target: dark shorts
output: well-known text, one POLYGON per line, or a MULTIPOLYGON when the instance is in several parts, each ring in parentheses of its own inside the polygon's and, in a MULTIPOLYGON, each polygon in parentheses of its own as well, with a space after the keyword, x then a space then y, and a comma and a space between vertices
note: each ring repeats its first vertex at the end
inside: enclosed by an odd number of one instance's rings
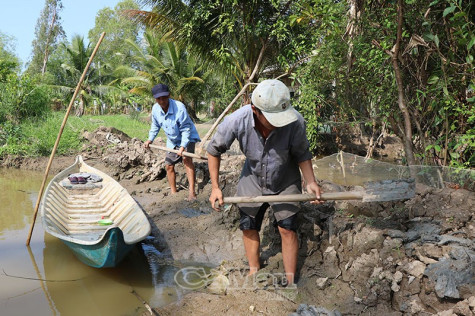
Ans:
MULTIPOLYGON (((297 202, 272 202, 267 204, 270 205, 277 221, 285 220, 285 219, 294 215, 300 211, 300 204, 297 202)), ((241 177, 237 187, 237 191, 236 196, 257 196, 262 195, 262 190, 256 182, 256 177, 251 176, 247 177, 241 177)), ((240 210, 252 217, 256 217, 263 203, 239 203, 238 206, 240 210)), ((278 194, 280 195, 295 194, 302 194, 301 186, 297 184, 292 184, 278 194)))
MULTIPOLYGON (((258 212, 255 217, 253 217, 240 210, 240 230, 255 230, 260 231, 265 213, 269 206, 269 203, 264 203, 260 208, 258 212)), ((278 226, 282 228, 296 232, 298 227, 297 214, 291 216, 279 221, 274 218, 274 226, 278 226)))
MULTIPOLYGON (((171 152, 167 152, 166 154, 165 161, 165 165, 174 165, 180 162, 181 162, 183 157, 178 155, 178 154, 171 152)), ((190 142, 186 148, 186 151, 189 153, 194 153, 195 151, 195 143, 190 142)), ((179 147, 175 147, 175 149, 179 150, 179 147)))

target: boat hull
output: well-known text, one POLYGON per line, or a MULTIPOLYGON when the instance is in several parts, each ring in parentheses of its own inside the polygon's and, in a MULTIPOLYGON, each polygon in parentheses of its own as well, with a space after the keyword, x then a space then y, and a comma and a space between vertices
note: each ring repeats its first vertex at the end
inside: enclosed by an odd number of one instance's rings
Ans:
POLYGON ((84 245, 68 241, 62 240, 73 252, 78 259, 85 264, 95 268, 108 268, 117 266, 135 246, 134 244, 129 245, 125 243, 122 231, 116 227, 107 231, 103 239, 99 243, 92 245, 84 245))

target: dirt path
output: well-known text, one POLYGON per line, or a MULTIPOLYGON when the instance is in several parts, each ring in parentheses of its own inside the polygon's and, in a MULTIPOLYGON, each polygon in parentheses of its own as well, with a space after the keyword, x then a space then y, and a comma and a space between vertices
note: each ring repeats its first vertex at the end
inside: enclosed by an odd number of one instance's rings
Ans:
MULTIPOLYGON (((182 189, 175 195, 170 196, 164 168, 162 152, 151 153, 144 150, 141 141, 129 138, 116 130, 102 129, 86 136, 90 143, 82 153, 87 163, 113 175, 141 204, 151 220, 155 247, 162 252, 165 261, 206 263, 218 267, 208 275, 201 275, 203 287, 184 296, 179 302, 157 309, 159 315, 247 315, 251 314, 274 315, 388 315, 473 315, 475 308, 475 225, 474 221, 475 193, 461 189, 438 189, 418 185, 416 197, 407 201, 376 203, 346 202, 328 202, 319 206, 303 205, 304 211, 300 213, 298 283, 296 288, 283 288, 280 284, 283 269, 280 248, 280 238, 267 217, 261 231, 263 268, 257 279, 246 278, 246 263, 238 222, 237 212, 233 207, 221 212, 212 211, 209 204, 210 183, 206 162, 196 162, 198 190, 198 200, 187 202, 186 177, 183 166, 177 167, 177 181, 182 189)), ((221 181, 225 195, 233 195, 244 158, 236 149, 223 157, 221 181)), ((49 158, 34 159, 10 158, 2 160, 2 165, 43 171, 49 158)), ((49 174, 54 174, 73 163, 74 157, 56 157, 49 174)), ((340 189, 336 185, 322 182, 325 191, 340 189)))

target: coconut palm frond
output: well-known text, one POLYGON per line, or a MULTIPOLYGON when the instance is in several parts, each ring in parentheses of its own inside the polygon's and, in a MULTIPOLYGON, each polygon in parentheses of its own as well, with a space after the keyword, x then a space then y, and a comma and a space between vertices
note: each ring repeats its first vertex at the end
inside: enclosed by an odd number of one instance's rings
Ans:
POLYGON ((129 90, 130 93, 141 95, 144 96, 149 96, 150 94, 150 89, 146 89, 145 87, 135 87, 129 90))
POLYGON ((150 88, 151 88, 153 84, 149 79, 142 77, 127 77, 129 78, 124 78, 121 82, 125 84, 130 84, 134 86, 135 87, 142 86, 146 86, 150 88))
POLYGON ((129 66, 121 65, 122 66, 118 66, 113 72, 113 75, 116 77, 122 78, 126 77, 133 76, 136 74, 137 70, 129 66))
POLYGON ((178 81, 181 82, 190 82, 192 81, 202 83, 206 82, 201 78, 197 77, 189 77, 187 78, 182 78, 178 81))

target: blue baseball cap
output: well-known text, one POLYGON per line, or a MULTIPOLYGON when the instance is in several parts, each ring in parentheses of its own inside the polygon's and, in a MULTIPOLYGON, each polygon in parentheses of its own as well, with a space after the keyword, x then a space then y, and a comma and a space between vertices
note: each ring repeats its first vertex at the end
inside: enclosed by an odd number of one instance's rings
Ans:
POLYGON ((154 98, 158 98, 164 96, 169 96, 170 92, 169 93, 169 88, 167 85, 163 84, 156 84, 152 89, 152 94, 154 98))

